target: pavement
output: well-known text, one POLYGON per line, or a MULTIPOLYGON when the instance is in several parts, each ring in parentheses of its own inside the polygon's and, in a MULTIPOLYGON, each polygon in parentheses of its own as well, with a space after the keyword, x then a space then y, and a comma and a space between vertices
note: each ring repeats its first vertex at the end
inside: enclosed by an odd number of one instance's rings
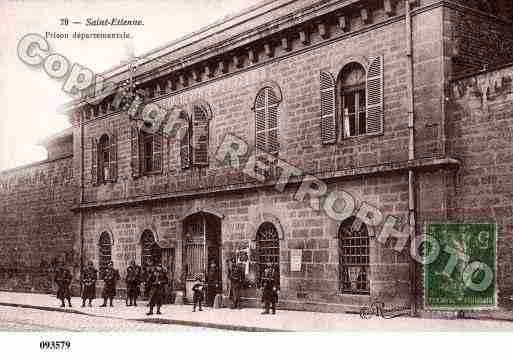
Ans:
POLYGON ((81 307, 81 299, 77 297, 72 298, 72 308, 59 308, 60 303, 54 295, 44 294, 9 292, 0 292, 0 306, 37 309, 45 311, 83 315, 99 318, 107 318, 154 324, 166 324, 196 327, 246 331, 379 331, 513 331, 513 321, 507 320, 491 320, 487 317, 470 319, 437 319, 415 318, 404 316, 389 319, 379 318, 373 316, 363 320, 358 314, 329 313, 277 310, 276 315, 261 315, 262 309, 258 308, 244 308, 239 310, 206 308, 201 312, 192 312, 192 305, 166 305, 162 307, 162 315, 147 316, 146 302, 140 300, 137 307, 126 307, 124 300, 114 300, 114 307, 99 307, 103 300, 97 299, 93 302, 93 307, 81 307))

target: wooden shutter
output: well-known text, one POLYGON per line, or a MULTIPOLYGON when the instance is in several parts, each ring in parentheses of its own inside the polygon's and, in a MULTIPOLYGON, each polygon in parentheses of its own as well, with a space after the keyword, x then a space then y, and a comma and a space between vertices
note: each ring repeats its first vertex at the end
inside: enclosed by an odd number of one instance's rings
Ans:
POLYGON ((181 165, 181 169, 185 169, 189 168, 191 164, 190 157, 190 122, 188 119, 185 131, 183 131, 183 135, 181 139, 180 140, 180 147, 181 165))
POLYGON ((268 176, 275 171, 272 168, 273 163, 271 163, 268 154, 275 156, 277 156, 279 152, 279 134, 278 111, 279 100, 274 92, 271 88, 267 87, 259 91, 255 103, 255 150, 256 160, 264 163, 269 166, 269 172, 265 173, 257 166, 256 171, 266 176, 268 176))
POLYGON ((116 131, 113 131, 110 138, 110 143, 109 152, 110 150, 109 159, 110 160, 109 167, 109 171, 110 179, 113 183, 117 181, 117 174, 118 170, 117 163, 117 135, 116 131))
POLYGON ((139 131, 137 127, 133 126, 131 128, 131 161, 132 173, 132 177, 137 178, 141 176, 140 150, 139 131))
POLYGON ((98 141, 94 138, 92 138, 91 143, 91 182, 93 186, 99 185, 98 184, 98 141))
POLYGON ((153 163, 153 172, 160 173, 162 172, 163 168, 163 131, 161 128, 160 130, 156 132, 153 136, 152 147, 153 145, 153 151, 152 155, 153 155, 152 159, 153 163))
POLYGON ((192 146, 193 164, 200 166, 208 166, 209 158, 208 159, 209 137, 209 120, 207 117, 206 111, 200 106, 193 106, 192 138, 192 146))
POLYGON ((384 108, 383 103, 384 92, 383 83, 383 56, 374 58, 367 72, 366 90, 367 104, 367 133, 383 133, 383 112, 384 108))
POLYGON ((337 137, 336 115, 335 104, 335 82, 333 77, 330 72, 320 71, 320 86, 321 118, 320 122, 321 130, 321 137, 322 143, 327 144, 336 143, 337 137))

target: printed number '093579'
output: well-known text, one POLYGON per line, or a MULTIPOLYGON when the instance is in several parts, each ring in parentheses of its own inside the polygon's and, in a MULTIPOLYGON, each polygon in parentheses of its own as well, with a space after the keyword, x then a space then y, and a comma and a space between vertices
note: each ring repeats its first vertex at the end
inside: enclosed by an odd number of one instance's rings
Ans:
POLYGON ((68 341, 41 341, 40 344, 40 349, 45 350, 65 350, 70 349, 70 342, 68 341))

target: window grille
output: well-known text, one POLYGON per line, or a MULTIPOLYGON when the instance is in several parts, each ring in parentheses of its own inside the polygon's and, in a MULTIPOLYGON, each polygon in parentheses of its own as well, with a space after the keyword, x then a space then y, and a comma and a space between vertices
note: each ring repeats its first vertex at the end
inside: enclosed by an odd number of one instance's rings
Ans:
POLYGON ((354 218, 350 218, 341 225, 339 232, 339 260, 340 288, 343 293, 358 294, 370 294, 369 275, 370 241, 366 226, 362 223, 360 229, 353 228, 354 218))

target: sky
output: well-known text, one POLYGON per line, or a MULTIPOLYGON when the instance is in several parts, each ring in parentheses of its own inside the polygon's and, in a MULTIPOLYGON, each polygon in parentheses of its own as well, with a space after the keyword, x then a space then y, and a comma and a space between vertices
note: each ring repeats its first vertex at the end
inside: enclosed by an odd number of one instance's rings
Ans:
POLYGON ((78 63, 99 73, 119 64, 129 56, 129 49, 133 49, 136 56, 145 52, 151 50, 229 15, 261 2, 260 0, 97 0, 0 0, 0 92, 0 171, 46 159, 46 152, 43 147, 36 145, 39 140, 69 127, 67 119, 57 113, 57 108, 71 98, 60 90, 64 81, 50 78, 41 67, 30 67, 22 62, 17 55, 17 47, 20 40, 25 34, 34 33, 43 35, 47 32, 64 32, 100 30, 105 31, 109 29, 102 27, 91 28, 84 25, 71 24, 72 20, 85 23, 87 18, 123 17, 128 19, 139 18, 143 20, 145 26, 133 27, 126 27, 122 29, 131 33, 133 39, 92 39, 88 40, 68 39, 47 39, 53 51, 63 55, 72 63, 78 63), (63 18, 69 19, 69 26, 60 25, 63 18))

